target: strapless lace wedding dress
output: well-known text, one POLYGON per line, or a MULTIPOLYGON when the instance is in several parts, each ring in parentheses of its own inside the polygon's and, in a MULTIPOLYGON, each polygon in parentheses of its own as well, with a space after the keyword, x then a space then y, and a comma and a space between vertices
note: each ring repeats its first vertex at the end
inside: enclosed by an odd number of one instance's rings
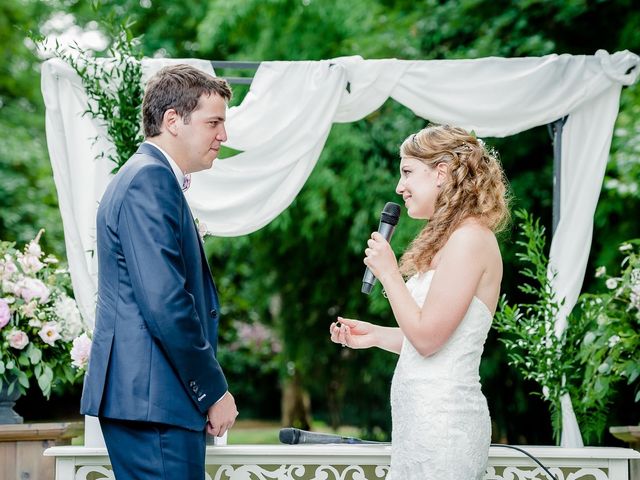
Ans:
MULTIPOLYGON (((434 356, 422 357, 405 337, 391 385, 392 438, 391 468, 386 480, 481 480, 485 472, 491 435, 491 428, 488 407, 479 382, 479 366, 484 344, 492 321, 492 314, 483 302, 474 297, 463 320, 445 345, 434 356)), ((433 275, 432 270, 408 279, 407 286, 418 305, 423 306, 433 275)))

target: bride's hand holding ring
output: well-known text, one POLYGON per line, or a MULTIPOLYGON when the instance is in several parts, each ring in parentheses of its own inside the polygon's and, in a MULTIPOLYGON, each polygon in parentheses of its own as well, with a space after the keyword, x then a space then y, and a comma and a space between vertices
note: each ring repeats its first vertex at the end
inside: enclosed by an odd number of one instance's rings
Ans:
POLYGON ((331 341, 340 344, 344 347, 347 347, 355 349, 368 348, 376 345, 376 339, 375 334, 376 332, 375 325, 367 322, 357 320, 338 317, 337 322, 332 323, 330 326, 331 341))

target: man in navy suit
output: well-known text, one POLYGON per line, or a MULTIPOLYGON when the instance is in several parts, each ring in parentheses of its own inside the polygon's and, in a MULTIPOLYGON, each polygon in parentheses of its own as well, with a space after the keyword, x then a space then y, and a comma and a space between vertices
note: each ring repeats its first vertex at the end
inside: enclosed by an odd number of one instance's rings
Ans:
POLYGON ((82 395, 81 412, 99 418, 116 480, 137 479, 203 480, 204 474, 206 434, 221 436, 232 426, 238 413, 223 372, 216 358, 219 306, 217 294, 192 214, 183 194, 182 187, 190 173, 210 168, 226 138, 225 126, 226 110, 231 91, 227 83, 186 65, 163 68, 148 82, 143 103, 143 120, 145 141, 111 181, 100 202, 97 217, 97 237, 99 272, 95 330, 89 364, 82 395))

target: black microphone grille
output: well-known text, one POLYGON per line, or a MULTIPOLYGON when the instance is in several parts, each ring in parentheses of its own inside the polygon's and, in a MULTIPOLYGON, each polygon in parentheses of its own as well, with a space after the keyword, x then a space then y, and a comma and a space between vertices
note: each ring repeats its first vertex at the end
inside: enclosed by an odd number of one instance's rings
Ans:
POLYGON ((401 208, 399 204, 392 202, 387 202, 381 214, 381 220, 392 225, 397 225, 401 212, 401 208))
POLYGON ((293 445, 299 443, 299 430, 292 428, 282 428, 279 432, 279 441, 284 444, 293 445))

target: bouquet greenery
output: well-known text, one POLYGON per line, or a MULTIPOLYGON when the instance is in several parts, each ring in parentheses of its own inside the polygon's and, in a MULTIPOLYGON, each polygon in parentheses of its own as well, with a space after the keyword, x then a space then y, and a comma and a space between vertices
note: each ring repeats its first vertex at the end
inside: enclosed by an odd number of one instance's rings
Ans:
POLYGON ((15 249, 13 243, 0 241, 0 386, 10 394, 17 388, 24 395, 34 377, 43 394, 48 398, 54 385, 58 383, 74 383, 81 375, 79 370, 86 365, 90 344, 84 325, 75 301, 69 294, 72 290, 68 271, 60 267, 56 258, 51 255, 44 256, 39 244, 42 229, 34 239, 27 244, 22 251, 15 249))

